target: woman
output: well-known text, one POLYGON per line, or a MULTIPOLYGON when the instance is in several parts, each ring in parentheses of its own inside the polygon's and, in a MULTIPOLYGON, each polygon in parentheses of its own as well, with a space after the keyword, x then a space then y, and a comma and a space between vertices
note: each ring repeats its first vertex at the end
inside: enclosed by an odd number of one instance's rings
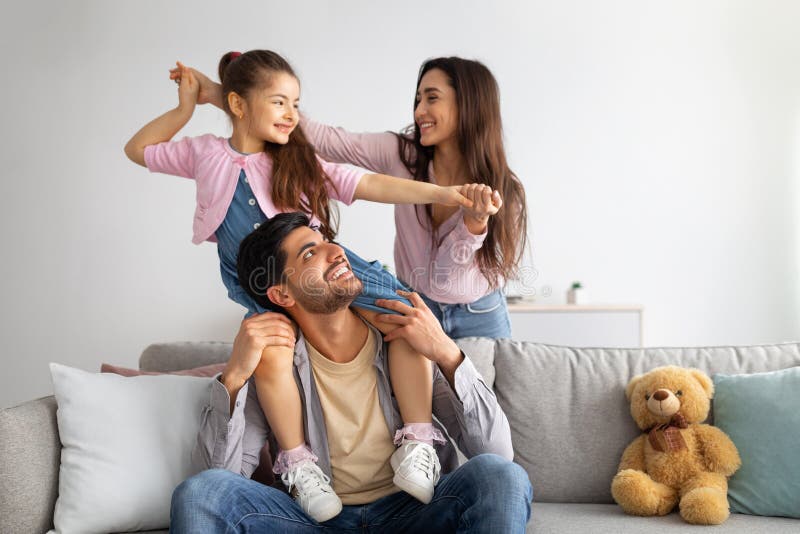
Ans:
MULTIPOLYGON (((472 208, 441 206, 395 206, 395 260, 398 277, 421 295, 450 337, 484 336, 493 338, 510 337, 510 322, 502 290, 505 280, 516 275, 527 238, 527 219, 525 193, 520 181, 508 167, 503 146, 498 86, 491 72, 480 62, 454 57, 428 59, 420 69, 414 106, 414 124, 401 133, 353 133, 302 118, 301 126, 321 156, 331 161, 357 165, 377 172, 446 186, 477 183, 466 196, 477 200, 472 208)), ((221 105, 219 85, 196 72, 201 86, 200 100, 221 105)))

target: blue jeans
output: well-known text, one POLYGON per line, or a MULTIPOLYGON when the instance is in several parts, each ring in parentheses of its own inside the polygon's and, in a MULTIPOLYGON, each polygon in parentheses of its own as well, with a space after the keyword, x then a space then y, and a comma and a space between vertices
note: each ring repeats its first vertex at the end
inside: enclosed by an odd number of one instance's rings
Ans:
POLYGON ((491 338, 511 338, 510 320, 505 297, 499 288, 493 292, 469 304, 445 304, 434 301, 424 295, 420 295, 441 324, 444 331, 450 338, 455 339, 466 337, 479 336, 491 338))
POLYGON ((170 532, 178 534, 189 533, 254 533, 259 532, 306 533, 335 532, 368 533, 410 532, 423 533, 464 532, 494 534, 524 533, 531 513, 532 489, 527 474, 520 466, 493 454, 484 454, 475 457, 451 473, 443 475, 437 486, 431 503, 424 505, 403 491, 382 498, 370 504, 345 506, 338 516, 322 524, 308 517, 290 496, 278 489, 266 486, 229 471, 218 469, 208 470, 186 480, 175 489, 172 499, 170 532))

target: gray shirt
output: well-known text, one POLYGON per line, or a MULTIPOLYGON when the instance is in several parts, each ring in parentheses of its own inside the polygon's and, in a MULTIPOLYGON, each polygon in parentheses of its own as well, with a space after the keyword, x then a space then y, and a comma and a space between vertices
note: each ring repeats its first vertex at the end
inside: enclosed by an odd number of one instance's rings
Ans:
MULTIPOLYGON (((239 390, 232 415, 229 393, 217 376, 212 383, 209 403, 203 409, 197 442, 192 453, 192 462, 197 471, 213 468, 223 468, 249 478, 258 466, 260 453, 265 442, 271 438, 271 431, 257 399, 253 377, 239 390)), ((493 393, 466 355, 456 371, 453 389, 438 367, 434 367, 433 380, 433 406, 434 424, 441 430, 445 430, 467 458, 483 453, 495 453, 512 461, 513 455, 509 424, 493 393)), ((294 349, 294 373, 303 403, 304 429, 307 443, 319 458, 318 465, 326 475, 331 476, 330 459, 325 422, 315 385, 304 339, 301 332, 294 349)), ((379 401, 391 436, 404 425, 389 381, 388 342, 379 343, 374 363, 376 373, 379 401)), ((436 447, 444 474, 451 471, 459 465, 455 448, 450 441, 436 447)), ((380 332, 369 325, 378 339, 383 339, 380 332)))

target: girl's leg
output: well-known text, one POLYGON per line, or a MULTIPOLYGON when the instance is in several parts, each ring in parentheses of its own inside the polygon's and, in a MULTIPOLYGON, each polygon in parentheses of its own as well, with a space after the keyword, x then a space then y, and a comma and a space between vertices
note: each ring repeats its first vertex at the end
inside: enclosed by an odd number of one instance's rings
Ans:
POLYGON ((266 348, 262 354, 261 362, 255 370, 254 375, 258 400, 263 411, 275 436, 281 451, 290 451, 306 443, 303 429, 302 406, 299 391, 295 382, 293 372, 293 348, 272 346, 266 348))
POLYGON ((258 401, 278 442, 280 450, 273 462, 273 472, 281 475, 281 479, 305 513, 318 522, 324 522, 339 514, 342 508, 342 502, 329 484, 330 481, 316 464, 318 459, 307 445, 303 429, 302 404, 298 388, 294 379, 293 368, 294 349, 290 347, 274 347, 266 347, 262 354, 261 360, 254 373, 258 401))
MULTIPOLYGON (((435 486, 439 479, 441 468, 436 451, 433 446, 434 441, 444 442, 444 436, 432 423, 432 364, 430 360, 416 351, 403 339, 398 339, 389 343, 389 368, 391 384, 397 400, 404 426, 395 433, 394 441, 399 447, 391 457, 390 462, 395 474, 393 480, 395 485, 425 504, 430 502, 434 493, 435 486)), ((368 321, 375 325, 377 312, 359 309, 368 321)), ((398 325, 385 326, 379 322, 382 333, 389 333, 398 325)))
MULTIPOLYGON (((406 426, 417 423, 432 424, 432 362, 423 355, 417 352, 403 339, 398 339, 389 343, 389 367, 391 384, 397 400, 403 422, 406 426)), ((395 329, 399 325, 387 325, 376 320, 378 312, 358 308, 358 312, 369 322, 383 333, 387 334, 395 329)), ((430 438, 421 440, 431 444, 430 438)))

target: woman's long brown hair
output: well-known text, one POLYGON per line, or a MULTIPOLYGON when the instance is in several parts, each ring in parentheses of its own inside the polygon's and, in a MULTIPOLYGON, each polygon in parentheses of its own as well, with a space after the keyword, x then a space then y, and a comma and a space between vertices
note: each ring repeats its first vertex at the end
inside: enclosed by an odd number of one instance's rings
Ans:
MULTIPOLYGON (((338 224, 338 214, 335 207, 331 206, 327 187, 337 190, 320 165, 313 147, 298 124, 290 135, 288 143, 284 145, 268 142, 264 143, 264 151, 272 158, 272 200, 277 208, 295 211, 299 209, 318 218, 321 224, 319 230, 329 240, 334 239, 338 224)), ((233 118, 227 99, 230 92, 234 92, 246 100, 251 92, 269 86, 271 75, 282 72, 297 78, 289 63, 277 53, 266 50, 252 50, 242 54, 231 52, 224 55, 219 62, 218 73, 222 85, 223 109, 233 118)))
MULTIPOLYGON (((418 76, 417 89, 424 74, 433 69, 441 69, 449 78, 450 85, 455 89, 458 114, 457 132, 459 147, 466 163, 468 172, 467 183, 483 183, 500 192, 504 204, 498 213, 489 218, 487 236, 482 247, 475 253, 479 269, 493 287, 497 287, 503 279, 510 279, 517 275, 527 240, 527 212, 525 192, 521 182, 508 166, 503 145, 498 86, 489 69, 479 62, 455 57, 441 57, 424 62, 418 76)), ((421 145, 419 127, 416 123, 401 134, 397 134, 402 161, 415 180, 429 182, 428 168, 435 148, 421 145)), ((431 205, 426 205, 424 209, 431 228, 433 228, 431 205)), ((419 220, 422 207, 417 205, 417 215, 419 220)), ((414 111, 418 104, 415 98, 414 111)), ((434 246, 437 238, 434 231, 434 246)))

